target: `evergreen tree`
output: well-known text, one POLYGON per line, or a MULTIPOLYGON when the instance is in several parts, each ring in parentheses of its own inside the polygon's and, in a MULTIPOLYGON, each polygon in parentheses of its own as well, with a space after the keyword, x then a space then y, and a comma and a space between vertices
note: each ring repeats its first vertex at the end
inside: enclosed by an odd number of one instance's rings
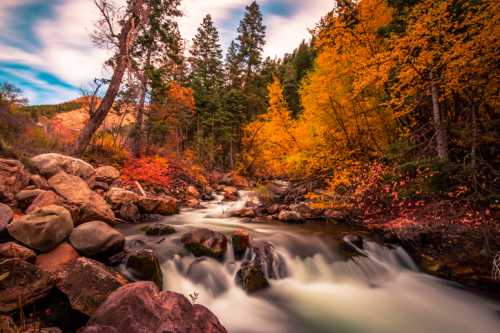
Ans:
POLYGON ((242 61, 240 57, 239 46, 236 41, 233 40, 230 45, 226 57, 225 69, 226 79, 226 83, 228 87, 235 88, 241 88, 242 61))
POLYGON ((245 84, 246 85, 250 84, 252 77, 259 71, 262 60, 262 54, 265 43, 265 35, 266 29, 263 23, 263 18, 259 6, 255 0, 250 5, 246 7, 244 17, 240 23, 238 30, 239 35, 237 39, 239 46, 239 57, 243 65, 245 84))

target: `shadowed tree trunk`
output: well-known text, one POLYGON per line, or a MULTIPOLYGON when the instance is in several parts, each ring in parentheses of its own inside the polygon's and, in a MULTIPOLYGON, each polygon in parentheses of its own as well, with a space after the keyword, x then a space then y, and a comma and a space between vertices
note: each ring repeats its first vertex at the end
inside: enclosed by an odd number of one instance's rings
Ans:
POLYGON ((444 161, 448 159, 448 154, 446 133, 445 129, 443 125, 443 121, 440 112, 438 94, 437 88, 435 84, 432 69, 429 73, 430 87, 432 99, 433 113, 433 120, 435 129, 437 146, 436 148, 439 159, 444 161))

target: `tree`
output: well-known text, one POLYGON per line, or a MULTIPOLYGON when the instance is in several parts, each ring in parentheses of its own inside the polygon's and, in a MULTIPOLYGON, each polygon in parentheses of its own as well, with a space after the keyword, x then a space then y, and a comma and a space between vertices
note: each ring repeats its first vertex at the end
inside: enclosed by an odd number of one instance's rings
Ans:
POLYGON ((134 46, 132 60, 132 69, 139 81, 141 88, 137 107, 135 128, 134 132, 132 149, 135 156, 137 157, 141 154, 142 146, 142 130, 145 104, 148 93, 151 71, 163 64, 168 60, 178 63, 179 45, 180 36, 177 23, 174 19, 181 16, 181 12, 178 8, 180 4, 180 0, 146 0, 150 8, 150 14, 146 25, 139 35, 134 46))
POLYGON ((226 84, 228 87, 241 89, 242 87, 241 77, 242 73, 242 61, 240 57, 239 47, 236 41, 233 40, 230 45, 226 56, 225 65, 226 84))
POLYGON ((149 7, 144 0, 128 0, 126 9, 121 13, 118 7, 105 0, 96 0, 95 3, 101 15, 94 38, 94 42, 98 45, 115 49, 115 54, 112 59, 108 62, 113 68, 113 74, 110 81, 109 86, 103 99, 96 111, 82 130, 78 138, 74 154, 82 154, 89 144, 94 134, 100 126, 113 106, 114 101, 119 91, 123 77, 129 65, 132 48, 139 32, 145 24, 149 16, 149 7), (117 27, 120 27, 120 33, 115 33, 117 27))
POLYGON ((0 85, 0 104, 7 105, 5 106, 10 106, 15 104, 20 105, 24 105, 28 103, 28 100, 22 96, 22 90, 14 85, 8 82, 2 82, 0 85))

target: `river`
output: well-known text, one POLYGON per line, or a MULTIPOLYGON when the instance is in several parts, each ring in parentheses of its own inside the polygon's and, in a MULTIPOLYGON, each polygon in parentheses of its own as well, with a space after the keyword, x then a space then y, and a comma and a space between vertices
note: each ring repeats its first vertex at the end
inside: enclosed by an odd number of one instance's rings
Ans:
MULTIPOLYGON (((243 198, 235 202, 222 202, 220 197, 206 204, 205 209, 183 209, 179 215, 166 217, 161 221, 176 227, 177 233, 167 236, 144 236, 140 229, 143 225, 124 225, 119 228, 127 237, 126 247, 138 242, 144 242, 156 251, 162 266, 165 289, 188 295, 197 303, 205 306, 215 313, 230 333, 432 333, 489 333, 500 332, 500 304, 467 292, 458 285, 421 273, 408 254, 401 248, 388 248, 366 240, 359 256, 346 255, 340 248, 342 236, 352 230, 336 226, 286 225, 281 223, 249 224, 238 218, 228 217, 228 212, 243 207, 249 193, 243 193, 243 198), (228 234, 235 229, 248 230, 255 244, 269 244, 274 248, 272 264, 265 267, 266 273, 270 278, 270 288, 249 296, 234 283, 234 276, 240 262, 234 259, 231 246, 222 262, 210 258, 196 259, 183 248, 180 239, 183 232, 202 227, 228 234)), ((249 260, 255 254, 247 251, 246 255, 249 260)))

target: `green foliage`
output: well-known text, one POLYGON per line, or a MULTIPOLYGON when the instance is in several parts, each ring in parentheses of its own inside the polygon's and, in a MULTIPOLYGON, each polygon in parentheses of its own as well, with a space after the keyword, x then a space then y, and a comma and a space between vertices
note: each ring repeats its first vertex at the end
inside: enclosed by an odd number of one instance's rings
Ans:
POLYGON ((65 103, 50 105, 35 105, 25 106, 19 109, 18 111, 26 114, 30 116, 34 119, 37 119, 42 116, 50 118, 59 113, 70 112, 84 107, 83 103, 76 101, 65 102, 65 103))

